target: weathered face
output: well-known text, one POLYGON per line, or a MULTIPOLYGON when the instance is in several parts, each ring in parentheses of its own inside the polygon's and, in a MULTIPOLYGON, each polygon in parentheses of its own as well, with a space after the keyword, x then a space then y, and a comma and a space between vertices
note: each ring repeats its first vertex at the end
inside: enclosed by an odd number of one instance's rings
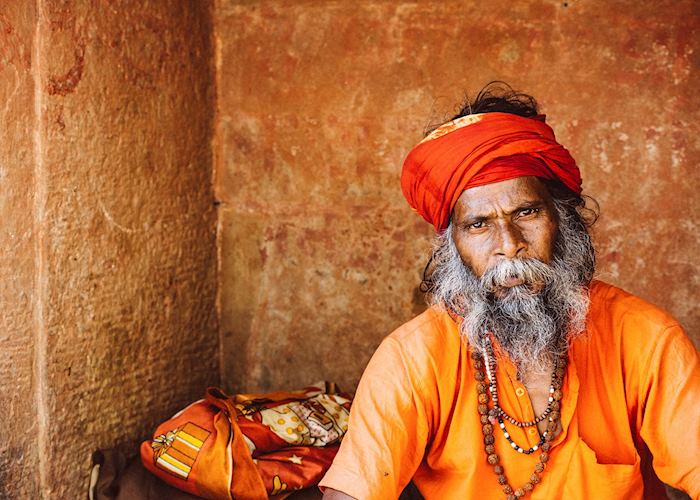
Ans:
MULTIPOLYGON (((458 251, 464 263, 470 267, 477 277, 481 277, 485 271, 502 259, 533 258, 549 264, 552 260, 553 246, 557 230, 557 220, 549 193, 545 185, 537 177, 520 177, 514 179, 471 188, 464 191, 459 198, 452 214, 453 238, 458 251)), ((515 286, 523 284, 515 278, 507 286, 515 286)))

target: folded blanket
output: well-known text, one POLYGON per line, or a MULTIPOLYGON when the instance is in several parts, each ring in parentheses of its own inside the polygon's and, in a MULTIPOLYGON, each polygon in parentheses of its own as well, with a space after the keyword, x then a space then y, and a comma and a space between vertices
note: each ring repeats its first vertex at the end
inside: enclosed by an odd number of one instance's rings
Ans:
POLYGON ((278 494, 280 499, 295 491, 317 484, 330 465, 346 430, 351 400, 349 395, 339 393, 333 383, 320 383, 301 390, 259 394, 243 394, 228 396, 219 389, 211 388, 206 391, 205 398, 190 405, 157 428, 152 440, 141 443, 141 457, 144 467, 167 483, 183 491, 209 499, 264 499, 278 494))

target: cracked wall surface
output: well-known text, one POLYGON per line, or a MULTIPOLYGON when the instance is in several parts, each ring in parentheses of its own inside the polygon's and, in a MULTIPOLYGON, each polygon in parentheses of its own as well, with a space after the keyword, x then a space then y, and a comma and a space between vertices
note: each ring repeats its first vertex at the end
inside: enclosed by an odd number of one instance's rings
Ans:
POLYGON ((0 395, 0 421, 9 423, 9 438, 0 443, 0 498, 82 498, 86 495, 91 452, 100 448, 119 447, 132 455, 157 424, 201 395, 205 387, 219 382, 216 300, 216 215, 212 185, 212 140, 214 109, 213 53, 210 4, 195 1, 176 9, 164 2, 108 2, 38 1, 36 11, 27 1, 1 7, 3 75, 0 91, 3 95, 5 123, 0 151, 3 186, 3 216, 2 297, 6 310, 3 318, 0 395))
POLYGON ((400 193, 399 178, 403 157, 420 138, 425 127, 448 118, 467 90, 474 93, 490 80, 501 79, 536 96, 561 142, 568 147, 582 168, 585 191, 599 200, 603 212, 595 230, 601 277, 670 310, 699 343, 700 312, 697 303, 699 279, 696 258, 699 178, 694 171, 700 157, 697 121, 700 43, 698 14, 693 1, 649 3, 589 1, 494 1, 485 6, 471 2, 304 2, 219 0, 217 11, 219 102, 218 195, 221 201, 221 319, 224 381, 229 388, 254 390, 297 386, 324 377, 352 389, 379 340, 425 307, 417 289, 430 245, 431 228, 410 210, 400 193))

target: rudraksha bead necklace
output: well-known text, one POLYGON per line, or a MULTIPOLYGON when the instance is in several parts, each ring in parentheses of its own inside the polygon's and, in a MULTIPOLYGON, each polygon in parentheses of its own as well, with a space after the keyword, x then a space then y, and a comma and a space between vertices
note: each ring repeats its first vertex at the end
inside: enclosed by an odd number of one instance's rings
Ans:
MULTIPOLYGON (((522 422, 512 417, 499 406, 498 398, 496 377, 494 376, 496 367, 495 355, 488 336, 485 340, 486 346, 483 354, 484 362, 489 382, 489 390, 493 403, 493 407, 489 413, 490 418, 492 424, 498 419, 503 418, 515 426, 522 428, 532 427, 547 418, 552 411, 552 406, 554 402, 561 399, 561 390, 555 387, 557 374, 561 373, 563 376, 563 371, 558 369, 560 366, 560 361, 558 357, 555 361, 555 368, 552 374, 550 386, 549 390, 548 405, 541 415, 530 421, 522 422)), ((501 426, 502 430, 505 427, 501 426)))
MULTIPOLYGON (((497 403, 497 390, 495 386, 491 389, 492 381, 495 381, 495 354, 490 359, 485 351, 483 355, 473 351, 471 355, 474 362, 476 385, 478 396, 478 411, 482 425, 483 441, 488 463, 493 466, 498 482, 506 496, 507 500, 516 500, 524 496, 540 482, 542 473, 548 460, 552 441, 558 425, 560 402, 566 363, 566 357, 562 358, 556 362, 552 382, 554 391, 550 391, 548 422, 546 430, 541 437, 540 443, 532 448, 525 450, 515 445, 508 435, 506 437, 513 448, 521 453, 532 452, 539 449, 540 455, 529 481, 520 488, 514 490, 507 480, 494 446, 495 440, 493 433, 493 419, 499 415, 491 416, 493 408, 490 412, 488 405, 489 396, 487 391, 496 396, 494 403, 497 403), (488 385, 486 382, 488 372, 488 385)), ((507 433, 502 418, 499 418, 499 425, 505 436, 507 433)))

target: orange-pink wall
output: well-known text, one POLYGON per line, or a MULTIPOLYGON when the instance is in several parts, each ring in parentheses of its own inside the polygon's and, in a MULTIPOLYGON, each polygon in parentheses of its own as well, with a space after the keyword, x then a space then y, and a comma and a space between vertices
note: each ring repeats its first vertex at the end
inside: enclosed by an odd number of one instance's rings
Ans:
POLYGON ((0 129, 1 232, 0 299, 3 320, 0 335, 0 420, 4 429, 0 445, 0 498, 86 498, 91 454, 97 449, 118 446, 128 453, 164 419, 201 395, 206 385, 219 383, 216 301, 216 217, 212 184, 212 135, 215 103, 213 41, 209 5, 196 1, 176 10, 165 2, 59 2, 44 0, 33 2, 7 2, 0 6, 0 99, 3 125, 0 129))
POLYGON ((0 316, 0 420, 4 428, 4 438, 0 440, 0 498, 38 498, 39 484, 37 475, 38 453, 34 364, 34 305, 38 297, 35 291, 36 276, 34 200, 33 135, 36 124, 32 112, 34 105, 34 94, 32 68, 32 42, 35 14, 34 3, 16 2, 0 9, 0 102, 2 106, 0 114, 0 210, 3 225, 0 234, 0 302, 2 309, 0 316))
POLYGON ((600 276, 664 307, 677 316, 697 342, 700 317, 698 306, 697 231, 700 147, 698 130, 700 27, 695 1, 653 2, 560 1, 424 2, 242 1, 220 0, 217 9, 219 121, 218 186, 221 203, 221 291, 224 379, 229 388, 252 390, 303 384, 324 377, 352 388, 380 339, 424 307, 416 287, 428 253, 431 228, 407 208, 398 184, 404 154, 421 138, 424 127, 447 118, 467 91, 475 92, 489 80, 502 79, 538 98, 559 138, 576 157, 582 169, 586 191, 598 199, 603 212, 595 232, 600 259, 600 276))
POLYGON ((587 191, 601 201, 603 215, 596 229, 602 276, 671 310, 699 342, 697 250, 698 183, 699 23, 694 2, 508 2, 232 1, 167 3, 38 0, 0 5, 0 164, 1 198, 0 304, 3 308, 0 336, 0 418, 6 434, 0 442, 0 498, 79 498, 85 495, 92 450, 116 446, 131 453, 156 424, 221 380, 229 390, 295 387, 324 377, 352 389, 380 338, 425 307, 417 286, 429 250, 431 229, 406 206, 397 183, 403 158, 427 125, 448 117, 464 93, 498 77, 538 96, 560 138, 580 161, 587 191), (219 245, 212 174, 216 163, 219 245))

